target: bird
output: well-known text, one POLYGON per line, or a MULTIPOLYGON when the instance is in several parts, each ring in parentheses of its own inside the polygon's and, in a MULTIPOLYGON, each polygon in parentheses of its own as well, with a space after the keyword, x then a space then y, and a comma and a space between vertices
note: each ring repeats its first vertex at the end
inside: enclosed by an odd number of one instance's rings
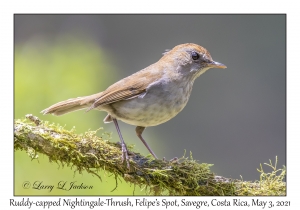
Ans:
POLYGON ((59 102, 41 111, 41 113, 46 114, 60 115, 79 110, 86 109, 87 112, 91 110, 105 111, 108 115, 103 119, 104 123, 114 123, 120 140, 122 152, 122 162, 126 162, 128 168, 130 167, 129 160, 128 151, 118 124, 118 119, 128 124, 136 126, 135 133, 155 159, 158 159, 143 137, 142 134, 145 128, 159 125, 168 121, 177 115, 186 105, 189 99, 195 79, 211 68, 227 68, 224 64, 214 61, 207 49, 199 45, 192 43, 184 43, 176 46, 170 50, 166 50, 161 58, 155 63, 129 76, 124 78, 113 84, 104 91, 91 95, 74 98, 59 102))

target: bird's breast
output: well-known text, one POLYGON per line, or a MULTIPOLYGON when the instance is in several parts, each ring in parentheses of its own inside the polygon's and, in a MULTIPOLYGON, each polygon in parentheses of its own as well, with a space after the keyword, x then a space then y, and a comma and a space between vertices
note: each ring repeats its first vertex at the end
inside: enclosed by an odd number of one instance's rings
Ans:
POLYGON ((146 93, 134 98, 113 103, 109 105, 109 109, 105 110, 113 117, 121 120, 128 124, 145 127, 154 126, 165 122, 176 116, 186 105, 190 95, 192 88, 192 84, 183 85, 179 85, 175 83, 169 83, 165 82, 160 84, 154 85, 147 89, 146 93))

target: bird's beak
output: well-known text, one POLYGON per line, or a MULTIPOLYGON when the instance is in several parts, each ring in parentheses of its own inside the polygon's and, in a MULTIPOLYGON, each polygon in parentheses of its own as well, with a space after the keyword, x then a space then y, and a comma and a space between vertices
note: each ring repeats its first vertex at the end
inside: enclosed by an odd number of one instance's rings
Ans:
POLYGON ((224 68, 222 69, 227 68, 224 64, 217 62, 214 61, 210 63, 207 65, 211 68, 224 68))

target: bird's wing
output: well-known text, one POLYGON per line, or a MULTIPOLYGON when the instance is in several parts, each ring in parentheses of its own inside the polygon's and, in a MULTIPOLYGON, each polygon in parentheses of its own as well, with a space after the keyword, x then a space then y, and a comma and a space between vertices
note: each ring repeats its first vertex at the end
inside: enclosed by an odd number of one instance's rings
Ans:
POLYGON ((103 94, 100 98, 96 99, 93 105, 95 107, 106 104, 109 104, 117 101, 130 99, 136 97, 141 94, 145 92, 147 87, 143 82, 136 81, 135 83, 128 85, 122 86, 121 88, 117 86, 112 86, 103 92, 103 94))
POLYGON ((151 83, 155 81, 157 77, 153 77, 153 73, 150 71, 140 71, 115 83, 109 87, 104 91, 101 94, 98 98, 94 99, 94 102, 91 107, 86 111, 88 111, 97 107, 101 105, 104 105, 112 103, 123 100, 128 100, 139 96, 146 93, 147 88, 151 83))

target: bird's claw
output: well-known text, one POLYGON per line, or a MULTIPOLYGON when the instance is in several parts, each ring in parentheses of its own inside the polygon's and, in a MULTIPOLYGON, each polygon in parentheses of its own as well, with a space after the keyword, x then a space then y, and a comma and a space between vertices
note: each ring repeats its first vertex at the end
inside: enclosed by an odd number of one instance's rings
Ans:
POLYGON ((169 162, 178 162, 179 160, 179 158, 177 157, 175 157, 171 159, 170 158, 169 162))
MULTIPOLYGON (((179 162, 177 161, 179 161, 179 158, 175 157, 171 159, 167 162, 179 162)), ((168 161, 165 159, 167 158, 163 157, 163 161, 166 162, 168 161)))
POLYGON ((130 168, 129 159, 128 153, 126 145, 121 143, 122 153, 122 162, 126 161, 127 166, 128 170, 130 168))

